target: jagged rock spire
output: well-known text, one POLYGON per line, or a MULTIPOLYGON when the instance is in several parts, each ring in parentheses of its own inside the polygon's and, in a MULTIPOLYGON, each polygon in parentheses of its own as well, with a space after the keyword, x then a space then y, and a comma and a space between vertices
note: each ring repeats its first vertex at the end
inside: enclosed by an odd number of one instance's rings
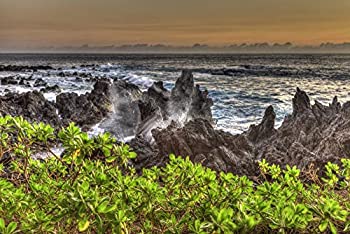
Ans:
POLYGON ((300 113, 302 113, 307 110, 310 110, 311 106, 310 104, 310 100, 308 96, 305 91, 303 91, 297 87, 297 91, 292 100, 293 102, 293 116, 295 116, 300 113))
POLYGON ((268 138, 274 134, 276 130, 274 128, 276 115, 272 106, 270 104, 265 111, 263 119, 259 125, 252 125, 248 131, 247 134, 248 139, 253 142, 256 143, 257 141, 261 141, 268 138))

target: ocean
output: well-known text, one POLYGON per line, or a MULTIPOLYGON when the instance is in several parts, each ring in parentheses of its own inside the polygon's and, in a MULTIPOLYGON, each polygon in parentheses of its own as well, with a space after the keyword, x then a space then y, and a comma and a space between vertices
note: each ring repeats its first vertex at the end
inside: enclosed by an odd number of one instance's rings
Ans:
MULTIPOLYGON (((154 81, 163 81, 166 88, 171 89, 176 79, 180 74, 182 69, 193 69, 196 84, 209 91, 209 95, 214 101, 212 112, 218 128, 235 134, 247 130, 250 125, 259 123, 267 106, 272 105, 277 115, 276 128, 280 125, 286 115, 292 113, 292 99, 297 87, 305 91, 309 94, 311 101, 317 100, 326 105, 337 95, 340 102, 350 101, 350 54, 210 54, 0 54, 0 64, 7 65, 50 65, 56 69, 33 72, 0 72, 0 78, 15 76, 41 78, 50 85, 58 85, 63 92, 72 92, 83 93, 91 91, 93 83, 90 79, 77 79, 76 76, 81 76, 101 78, 122 79, 137 85, 144 90, 151 86, 154 81), (64 77, 60 75, 63 71, 64 77)), ((28 87, 8 84, 0 86, 0 96, 8 92, 25 92, 41 88, 37 87, 28 87)), ((48 92, 44 96, 50 100, 54 101, 57 94, 48 92)))

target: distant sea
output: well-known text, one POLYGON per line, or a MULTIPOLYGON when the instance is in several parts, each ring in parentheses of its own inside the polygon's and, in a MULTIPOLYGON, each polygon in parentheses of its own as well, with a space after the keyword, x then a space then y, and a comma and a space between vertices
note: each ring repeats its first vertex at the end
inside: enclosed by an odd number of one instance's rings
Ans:
MULTIPOLYGON (((182 69, 193 69, 196 83, 207 89, 215 104, 212 109, 218 128, 234 133, 238 133, 248 129, 249 125, 259 122, 267 105, 273 105, 277 115, 277 128, 285 116, 292 112, 292 99, 297 86, 306 91, 309 95, 312 101, 316 99, 324 104, 330 103, 335 94, 341 102, 350 101, 350 54, 260 54, 122 54, 0 54, 0 64, 35 65, 50 65, 56 68, 61 68, 61 71, 54 70, 18 73, 10 72, 0 72, 0 77, 15 76, 33 76, 37 78, 41 78, 51 85, 58 84, 64 92, 84 93, 91 90, 92 84, 75 78, 77 74, 85 74, 96 77, 105 77, 115 79, 123 79, 138 85, 144 90, 155 81, 162 80, 168 89, 172 88, 176 79, 180 74, 182 69), (64 78, 57 74, 62 71, 67 74, 64 78)), ((35 89, 9 85, 0 85, 0 94, 4 95, 5 91, 24 92, 35 89)), ((54 101, 57 94, 48 92, 45 97, 54 101)))

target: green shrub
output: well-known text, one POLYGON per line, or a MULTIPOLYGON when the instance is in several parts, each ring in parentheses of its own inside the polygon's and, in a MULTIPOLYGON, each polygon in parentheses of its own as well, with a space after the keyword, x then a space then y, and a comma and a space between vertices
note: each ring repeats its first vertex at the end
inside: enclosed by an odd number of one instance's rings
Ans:
POLYGON ((181 157, 170 155, 170 162, 162 168, 143 169, 142 176, 136 173, 129 161, 137 156, 125 145, 117 145, 115 139, 108 134, 90 137, 73 124, 57 133, 50 126, 43 124, 31 124, 20 117, 13 118, 7 116, 0 118, 0 158, 11 157, 12 163, 0 166, 0 233, 76 233, 80 232, 95 233, 275 233, 289 233, 348 232, 350 228, 349 214, 350 208, 349 194, 350 168, 350 159, 343 159, 341 167, 329 162, 325 169, 326 178, 313 178, 313 183, 303 182, 300 178, 300 171, 295 167, 287 167, 284 171, 278 166, 268 164, 264 159, 260 164, 261 174, 260 181, 234 175, 230 173, 218 173, 181 157), (36 160, 31 157, 40 151, 50 151, 52 144, 59 144, 65 149, 62 156, 53 155, 43 160, 36 160))

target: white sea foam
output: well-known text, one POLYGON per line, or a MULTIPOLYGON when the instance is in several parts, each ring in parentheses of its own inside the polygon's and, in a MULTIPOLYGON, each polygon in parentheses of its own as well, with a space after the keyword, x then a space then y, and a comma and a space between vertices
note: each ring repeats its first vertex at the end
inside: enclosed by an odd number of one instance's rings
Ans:
POLYGON ((64 148, 60 146, 56 146, 58 147, 54 147, 49 150, 51 151, 44 151, 33 154, 32 157, 34 159, 44 159, 50 157, 57 156, 55 157, 60 157, 64 151, 64 148))
POLYGON ((91 128, 88 132, 88 134, 90 137, 99 135, 104 133, 105 131, 104 129, 100 128, 100 123, 97 124, 92 127, 91 128))
POLYGON ((55 93, 44 93, 45 100, 46 98, 47 100, 55 102, 56 100, 56 98, 57 94, 55 93))

